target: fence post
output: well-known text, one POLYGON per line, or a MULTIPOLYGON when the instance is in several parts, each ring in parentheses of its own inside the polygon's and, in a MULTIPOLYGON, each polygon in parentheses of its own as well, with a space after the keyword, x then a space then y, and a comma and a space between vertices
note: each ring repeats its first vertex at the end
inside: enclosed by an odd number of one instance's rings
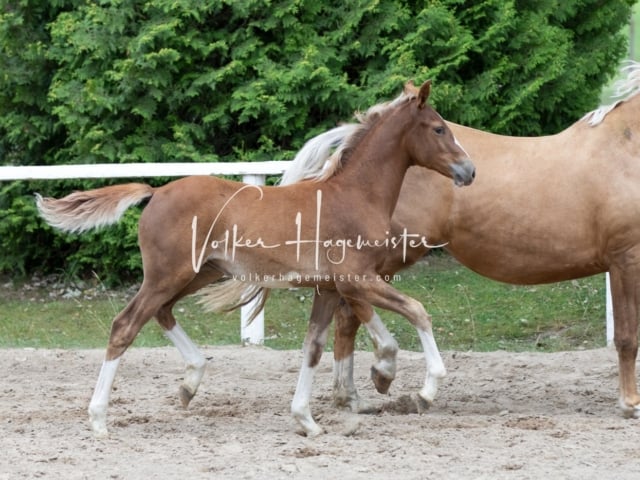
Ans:
MULTIPOLYGON (((250 344, 257 345, 262 345, 264 342, 264 310, 260 311, 251 323, 248 323, 249 314, 257 300, 254 300, 241 308, 241 340, 244 345, 250 344)), ((265 185, 266 175, 258 174, 245 174, 243 177, 243 182, 248 184, 259 185, 265 185)))

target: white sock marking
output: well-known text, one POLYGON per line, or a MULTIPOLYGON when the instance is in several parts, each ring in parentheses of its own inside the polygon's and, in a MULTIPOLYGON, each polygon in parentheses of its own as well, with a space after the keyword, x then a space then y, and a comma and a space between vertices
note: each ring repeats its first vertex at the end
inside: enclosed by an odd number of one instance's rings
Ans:
POLYGON ((186 371, 184 381, 184 386, 191 394, 195 394, 203 376, 206 360, 197 347, 177 322, 171 330, 166 330, 165 334, 172 342, 180 352, 186 364, 186 371))
POLYGON ((107 431, 106 424, 106 415, 111 391, 120 360, 120 358, 112 360, 105 360, 102 365, 98 379, 89 407, 90 422, 94 431, 97 435, 106 435, 107 431))

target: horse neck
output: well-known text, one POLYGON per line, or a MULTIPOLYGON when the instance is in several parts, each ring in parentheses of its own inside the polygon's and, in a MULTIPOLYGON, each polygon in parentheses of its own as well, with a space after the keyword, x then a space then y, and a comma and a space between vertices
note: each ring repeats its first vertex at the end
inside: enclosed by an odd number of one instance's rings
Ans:
POLYGON ((390 218, 396 205, 406 172, 412 164, 410 156, 402 146, 402 133, 407 127, 406 122, 398 121, 393 114, 386 118, 382 119, 362 138, 338 173, 326 181, 343 191, 363 192, 365 202, 380 212, 388 213, 390 218))

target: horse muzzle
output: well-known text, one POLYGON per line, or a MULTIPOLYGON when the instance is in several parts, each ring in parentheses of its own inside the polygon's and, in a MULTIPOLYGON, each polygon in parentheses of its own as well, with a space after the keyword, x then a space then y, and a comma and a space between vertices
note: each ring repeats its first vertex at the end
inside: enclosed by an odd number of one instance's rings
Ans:
POLYGON ((453 180, 456 186, 465 186, 470 185, 473 181, 475 177, 475 166, 469 159, 465 159, 460 162, 453 164, 450 167, 453 180))

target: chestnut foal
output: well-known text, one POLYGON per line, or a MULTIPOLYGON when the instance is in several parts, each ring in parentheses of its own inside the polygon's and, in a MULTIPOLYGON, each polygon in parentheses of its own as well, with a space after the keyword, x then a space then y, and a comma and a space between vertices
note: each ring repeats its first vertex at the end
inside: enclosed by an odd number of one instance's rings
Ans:
POLYGON ((328 326, 341 297, 377 338, 388 334, 371 308, 371 304, 404 315, 419 331, 427 363, 427 376, 421 395, 429 401, 446 371, 432 335, 431 320, 421 303, 397 291, 379 276, 390 244, 398 240, 390 237, 391 219, 407 168, 413 165, 429 168, 454 180, 457 185, 470 185, 476 170, 442 118, 427 103, 431 82, 426 82, 418 89, 408 84, 403 94, 393 101, 373 107, 361 116, 359 126, 335 153, 333 163, 317 181, 279 187, 260 187, 209 177, 197 176, 180 179, 156 189, 144 184, 129 184, 73 193, 59 200, 37 196, 38 211, 49 224, 66 231, 77 232, 116 222, 128 207, 149 199, 139 221, 139 241, 143 262, 144 279, 138 293, 113 320, 107 351, 89 408, 92 429, 99 435, 107 434, 107 405, 120 358, 143 326, 154 316, 186 360, 187 369, 180 396, 185 407, 196 392, 204 371, 205 359, 174 318, 172 308, 179 299, 209 284, 247 277, 258 287, 314 287, 315 295, 308 331, 304 343, 304 357, 291 411, 308 436, 323 432, 312 417, 309 405, 313 376, 326 342, 328 326))

